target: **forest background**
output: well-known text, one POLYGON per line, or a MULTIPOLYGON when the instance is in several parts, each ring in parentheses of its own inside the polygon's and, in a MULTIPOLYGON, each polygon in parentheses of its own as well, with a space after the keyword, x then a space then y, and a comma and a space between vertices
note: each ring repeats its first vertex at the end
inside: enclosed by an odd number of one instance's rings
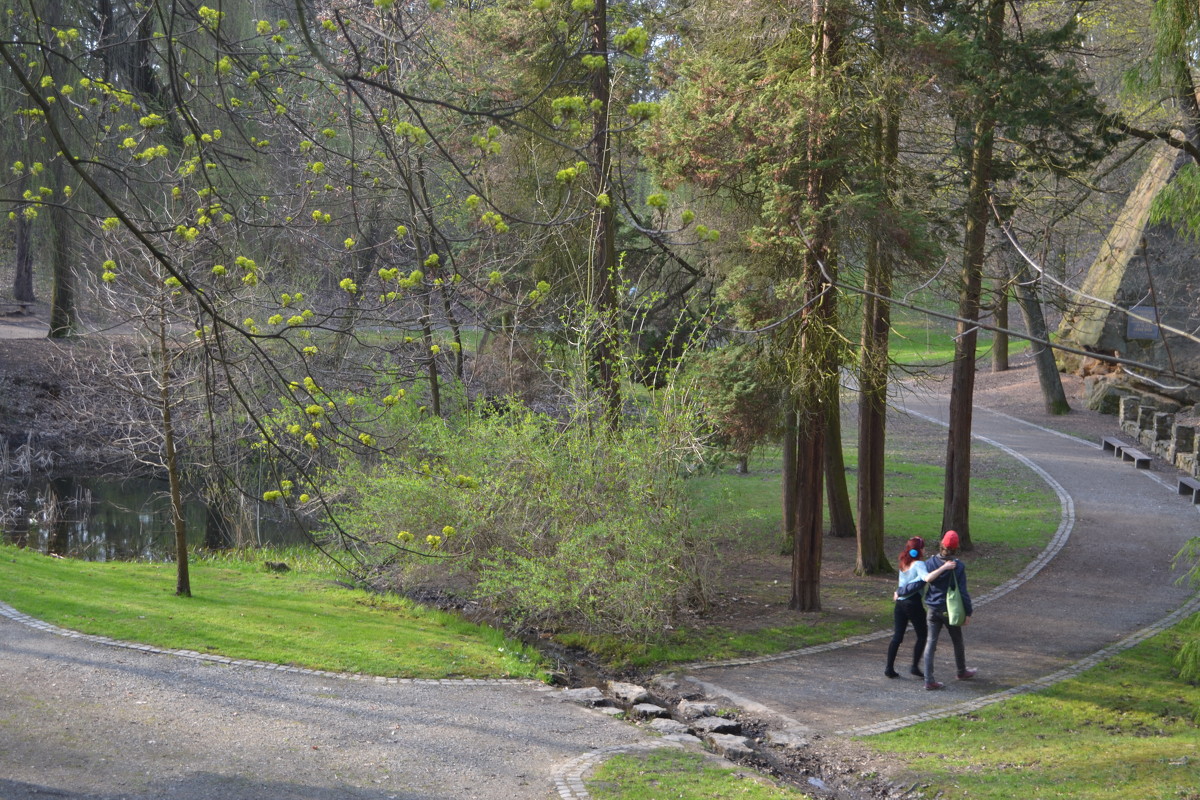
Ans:
MULTIPOLYGON (((3 84, 5 189, 16 301, 33 301, 36 275, 49 278, 51 337, 67 339, 98 325, 120 326, 108 356, 80 363, 120 388, 121 402, 80 414, 80 429, 168 477, 175 509, 196 494, 234 531, 258 499, 303 519, 320 547, 357 581, 377 587, 462 592, 524 627, 652 639, 712 601, 716 539, 690 516, 687 479, 758 450, 777 458, 782 475, 780 527, 792 559, 790 608, 819 611, 825 529, 851 538, 855 572, 885 574, 885 460, 894 308, 956 323, 941 526, 970 537, 970 414, 980 329, 994 329, 1004 358, 1008 297, 1017 298, 1035 345, 1065 309, 1118 204, 1159 141, 1197 158, 1196 9, 1189 3, 816 3, 390 2, 127 3, 120 0, 4 1, 3 84), (847 393, 858 403, 855 497, 846 483, 839 401, 847 393)), ((1182 169, 1159 214, 1185 231, 1195 212, 1195 165, 1182 169)), ((191 592, 182 512, 176 512, 179 595, 191 592)), ((1054 369, 1042 370, 1048 407, 1062 402, 1054 369)))

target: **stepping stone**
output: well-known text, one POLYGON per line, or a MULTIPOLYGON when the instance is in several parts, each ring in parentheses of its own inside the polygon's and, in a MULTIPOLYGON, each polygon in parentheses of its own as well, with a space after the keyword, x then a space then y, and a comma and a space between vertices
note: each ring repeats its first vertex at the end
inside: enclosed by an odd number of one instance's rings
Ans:
POLYGON ((647 726, 657 732, 664 735, 689 735, 689 728, 684 724, 671 719, 661 718, 657 718, 652 720, 647 726))
POLYGON ((706 716, 695 720, 692 724, 692 728, 704 734, 721 733, 735 733, 740 730, 740 726, 738 722, 720 717, 714 716, 706 716))
POLYGON ((640 703, 633 706, 630 710, 635 717, 642 718, 655 718, 660 717, 666 714, 666 710, 660 706, 649 703, 640 703))
POLYGON ((666 675, 660 674, 654 676, 650 682, 650 688, 653 690, 663 694, 681 694, 681 685, 679 680, 672 675, 666 675))
POLYGON ((608 699, 598 687, 585 687, 585 688, 562 690, 560 697, 563 701, 575 703, 586 706, 593 707, 608 704, 608 699))
POLYGON ((745 737, 720 733, 712 733, 704 737, 705 741, 719 754, 727 758, 745 757, 753 754, 753 750, 745 737))
POLYGON ((700 744, 702 740, 697 737, 688 733, 681 734, 665 734, 661 737, 666 741, 677 742, 681 744, 700 744))
POLYGON ((683 700, 676 707, 676 713, 686 719, 692 719, 715 715, 718 709, 716 704, 707 702, 698 702, 683 700))
POLYGON ((608 686, 610 694, 618 704, 626 706, 632 706, 647 701, 649 696, 645 688, 633 684, 613 681, 610 681, 608 686))

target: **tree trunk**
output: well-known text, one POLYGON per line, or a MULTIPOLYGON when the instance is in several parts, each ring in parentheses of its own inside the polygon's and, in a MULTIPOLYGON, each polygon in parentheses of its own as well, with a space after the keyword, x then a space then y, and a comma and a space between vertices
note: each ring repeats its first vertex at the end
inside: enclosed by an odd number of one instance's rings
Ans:
POLYGON ((826 490, 829 507, 829 535, 840 538, 848 538, 855 535, 856 528, 847 484, 845 463, 842 442, 840 404, 835 401, 830 404, 827 420, 825 459, 826 490))
MULTIPOLYGON (((75 334, 77 325, 74 262, 71 244, 69 211, 61 205, 55 204, 50 206, 47 215, 50 221, 50 263, 53 281, 49 325, 49 338, 65 338, 75 334)), ((51 167, 55 187, 64 185, 61 159, 55 158, 51 167)))
POLYGON ((1024 260, 1019 258, 1014 260, 1014 290, 1024 321, 1026 329, 1032 340, 1031 345, 1036 369, 1046 412, 1053 415, 1062 415, 1071 411, 1051 347, 1039 343, 1049 341, 1049 334, 1035 283, 1024 260))
MULTIPOLYGON (((814 213, 802 267, 803 300, 806 306, 799 319, 798 351, 799 373, 793 393, 797 415, 797 464, 798 520, 793 548, 791 610, 820 611, 820 575, 823 543, 822 516, 826 438, 830 409, 837 400, 838 363, 834 339, 836 328, 836 296, 834 292, 833 229, 828 208, 829 190, 834 181, 833 133, 823 127, 824 112, 815 98, 808 118, 807 169, 805 188, 807 208, 814 213)), ((812 0, 812 29, 811 76, 816 87, 826 80, 839 59, 840 31, 824 0, 812 0)))
POLYGON ((611 68, 608 62, 607 0, 596 0, 591 17, 591 54, 606 56, 604 66, 592 70, 592 92, 595 103, 592 138, 588 146, 590 167, 594 172, 594 197, 606 196, 611 200, 606 203, 598 203, 593 212, 591 282, 589 290, 597 328, 595 347, 596 385, 602 396, 608 425, 614 430, 620 426, 622 404, 619 367, 620 341, 618 326, 620 322, 616 285, 617 263, 615 241, 616 222, 614 205, 612 201, 610 133, 611 96, 610 92, 611 68))
POLYGON ((799 520, 799 485, 797 479, 798 470, 797 451, 798 423, 790 392, 784 396, 784 428, 782 444, 782 505, 783 517, 781 554, 789 554, 794 552, 797 527, 799 520))
POLYGON ((794 542, 791 577, 792 589, 789 608, 802 611, 817 611, 821 610, 820 589, 820 574, 822 558, 823 538, 821 534, 822 512, 822 476, 824 452, 825 425, 810 417, 801 420, 798 429, 797 452, 798 523, 794 542))
MULTIPOLYGON (((983 267, 990 210, 989 198, 996 118, 995 97, 989 95, 982 99, 976 115, 970 156, 962 271, 958 311, 960 320, 957 330, 951 389, 942 530, 957 530, 963 550, 971 549, 969 518, 969 500, 973 398, 976 366, 976 350, 983 267)), ((1005 16, 1005 0, 989 0, 985 45, 991 53, 996 54, 1005 16)))
POLYGON ((1010 370, 1009 351, 1009 338, 1006 332, 1009 326, 1009 310, 1006 275, 1002 275, 994 281, 994 291, 995 295, 993 317, 995 326, 1000 329, 993 333, 992 360, 991 366, 993 374, 1010 370))
POLYGON ((866 287, 869 293, 864 298, 861 364, 859 386, 858 446, 859 450, 857 498, 858 516, 856 566, 856 574, 878 574, 890 570, 884 547, 884 465, 886 437, 888 370, 888 339, 890 331, 890 305, 884 298, 891 292, 891 263, 877 239, 871 243, 867 264, 866 287))
POLYGON ((437 361, 437 356, 432 349, 434 344, 432 330, 432 323, 431 304, 427 293, 424 300, 424 313, 421 319, 422 333, 422 339, 424 343, 426 368, 430 392, 430 412, 435 416, 441 416, 439 371, 437 361))
POLYGON ((171 401, 171 355, 166 333, 167 323, 164 311, 159 318, 158 343, 159 351, 159 397, 164 443, 165 464, 167 472, 174 530, 177 568, 176 596, 191 597, 187 535, 183 506, 180 472, 177 459, 171 401))
POLYGON ((462 339, 461 324, 454 313, 452 300, 446 288, 448 284, 452 285, 454 276, 448 281, 444 280, 442 285, 438 288, 442 301, 443 313, 449 326, 454 343, 452 360, 454 367, 454 375, 460 382, 465 381, 465 357, 462 339))
POLYGON ((14 222, 14 275, 12 289, 14 300, 33 303, 36 299, 33 285, 33 258, 32 225, 22 212, 23 208, 18 205, 14 222))
MULTIPOLYGON (((890 297, 892 289, 893 258, 882 240, 883 232, 878 226, 872 231, 867 252, 862 326, 859 386, 857 517, 856 574, 879 574, 891 570, 885 551, 885 532, 884 489, 890 322, 890 297)), ((899 129, 899 101, 893 97, 886 97, 875 123, 874 140, 876 178, 883 192, 883 205, 891 211, 894 193, 894 170, 898 157, 899 129)), ((890 32, 903 23, 903 4, 879 3, 876 7, 876 46, 881 63, 886 61, 890 32)))

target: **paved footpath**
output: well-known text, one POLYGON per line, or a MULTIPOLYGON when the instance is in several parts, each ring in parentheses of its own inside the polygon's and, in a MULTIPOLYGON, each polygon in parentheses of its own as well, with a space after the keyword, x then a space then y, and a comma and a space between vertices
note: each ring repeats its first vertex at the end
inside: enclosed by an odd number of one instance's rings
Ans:
MULTIPOLYGON (((1177 583, 1171 560, 1189 538, 1200 534, 1200 509, 1176 494, 1175 483, 1117 460, 1095 444, 978 407, 973 415, 973 433, 986 446, 998 446, 1036 470, 1059 493, 1062 523, 1047 550, 1012 581, 984 595, 972 594, 976 611, 965 633, 968 666, 978 669, 976 680, 954 681, 953 650, 945 633, 939 640, 935 671, 947 688, 937 692, 924 691, 922 680, 906 674, 913 634, 909 630, 897 666, 903 677, 889 681, 882 673, 890 630, 827 646, 810 648, 783 657, 694 668, 687 675, 712 695, 725 696, 742 706, 776 718, 792 731, 862 735, 895 729, 919 721, 956 714, 1071 676, 1200 609, 1200 595, 1177 583)), ((908 413, 944 424, 948 417, 944 398, 925 393, 908 393, 901 404, 908 413)))
MULTIPOLYGON (((0 607, 0 799, 9 800, 55 797, 77 800, 250 800, 384 800, 426 798, 578 799, 587 797, 579 778, 612 752, 662 743, 642 730, 557 699, 557 692, 529 682, 386 681, 320 674, 107 643, 58 631, 0 607)), ((976 599, 975 618, 966 631, 969 664, 980 670, 977 681, 949 683, 943 692, 925 692, 909 675, 890 681, 881 675, 888 632, 767 660, 692 669, 688 678, 752 711, 772 716, 795 732, 867 734, 964 711, 1067 677, 1200 608, 1200 596, 1175 583, 1170 560, 1188 538, 1200 532, 1200 508, 1189 505, 1158 477, 1118 462, 1089 443, 978 408, 973 427, 986 446, 1000 446, 1041 473, 1061 497, 1062 522, 1049 548, 1015 580, 976 599)), ((936 398, 909 396, 908 412, 940 421, 946 413, 936 398)), ((948 640, 939 649, 939 677, 950 677, 952 658, 948 640)))
POLYGON ((543 800, 553 797, 585 797, 578 775, 608 753, 660 743, 641 729, 557 698, 559 692, 532 681, 446 681, 355 678, 134 646, 64 632, 0 606, 0 799, 159 800, 543 800))

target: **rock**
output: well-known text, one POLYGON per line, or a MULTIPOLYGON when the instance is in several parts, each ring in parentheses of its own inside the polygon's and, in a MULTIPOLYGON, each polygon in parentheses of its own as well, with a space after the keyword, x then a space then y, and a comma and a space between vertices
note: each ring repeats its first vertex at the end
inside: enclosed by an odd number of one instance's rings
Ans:
POLYGON ((707 702, 696 702, 684 700, 677 705, 675 710, 678 715, 684 719, 695 719, 699 717, 711 716, 715 715, 718 710, 716 704, 707 702))
POLYGON ((560 695, 561 700, 591 707, 605 705, 609 702, 603 692, 598 687, 586 687, 584 688, 563 690, 560 695))
POLYGON ((623 710, 614 706, 608 705, 596 707, 596 710, 603 714, 615 717, 624 714, 623 710))
POLYGON ((766 735, 766 740, 768 744, 785 749, 789 749, 796 750, 808 747, 809 741, 806 737, 800 734, 775 731, 768 731, 766 735))
POLYGON ((675 720, 664 718, 658 718, 652 720, 648 725, 648 727, 663 735, 685 735, 689 734, 689 730, 687 726, 675 720))
POLYGON ((677 742, 683 744, 697 744, 701 743, 701 739, 689 733, 683 733, 679 734, 664 734, 662 738, 668 741, 677 742))
POLYGON ((631 707, 630 711, 635 718, 655 718, 660 717, 666 714, 666 710, 660 706, 649 703, 639 703, 631 707))
POLYGON ((705 741, 719 754, 727 758, 745 757, 754 754, 748 740, 744 737, 721 733, 711 733, 704 737, 705 741))
POLYGON ((738 722, 720 717, 714 716, 706 716, 695 720, 692 724, 692 728, 704 734, 717 733, 735 733, 740 730, 740 726, 738 722))
POLYGON ((614 681, 610 681, 608 686, 609 692, 616 703, 625 706, 632 706, 647 701, 649 696, 645 688, 633 684, 614 681))
POLYGON ((1104 414, 1118 415, 1120 408, 1121 397, 1130 396, 1134 393, 1125 385, 1121 385, 1110 376, 1093 376, 1084 379, 1085 407, 1104 414))
POLYGON ((650 682, 650 689, 662 695, 679 695, 683 693, 680 682, 675 676, 668 674, 660 674, 654 676, 650 682))

